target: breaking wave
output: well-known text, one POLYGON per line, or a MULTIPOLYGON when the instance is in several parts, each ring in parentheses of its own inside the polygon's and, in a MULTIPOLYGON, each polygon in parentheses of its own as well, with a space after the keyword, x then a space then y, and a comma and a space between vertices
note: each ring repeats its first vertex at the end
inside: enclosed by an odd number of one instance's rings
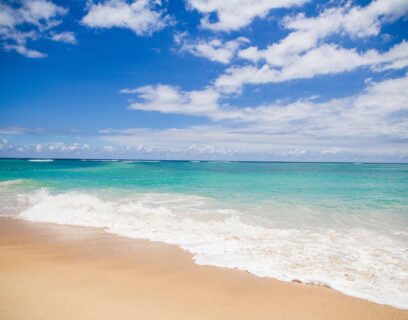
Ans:
MULTIPOLYGON (((33 221, 102 228, 108 232, 132 238, 145 239, 178 245, 192 254, 194 261, 198 264, 240 269, 261 277, 271 277, 286 281, 297 281, 328 286, 350 295, 406 309, 408 308, 408 252, 404 232, 391 236, 358 226, 347 228, 334 226, 316 227, 304 225, 280 225, 265 217, 256 217, 242 210, 228 208, 211 199, 199 196, 170 193, 135 193, 129 194, 81 192, 52 193, 47 188, 18 195, 18 200, 21 209, 17 216, 23 219, 33 221)), ((271 207, 263 210, 277 210, 271 207)), ((294 210, 300 210, 297 206, 294 210)))

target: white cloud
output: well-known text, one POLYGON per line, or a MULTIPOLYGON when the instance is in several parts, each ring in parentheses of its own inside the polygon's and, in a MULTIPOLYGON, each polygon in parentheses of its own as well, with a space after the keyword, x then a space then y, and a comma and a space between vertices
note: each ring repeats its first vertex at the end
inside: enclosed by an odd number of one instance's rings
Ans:
MULTIPOLYGON (((408 134, 408 75, 376 82, 369 80, 365 90, 354 96, 320 102, 310 99, 285 103, 281 101, 257 106, 239 107, 221 105, 219 99, 205 97, 205 90, 197 91, 211 102, 211 107, 194 109, 190 92, 167 86, 163 88, 159 86, 125 91, 145 95, 145 105, 140 105, 141 109, 168 113, 197 114, 208 117, 214 123, 207 125, 203 125, 179 128, 151 129, 147 128, 111 129, 101 130, 97 142, 103 143, 101 147, 92 149, 92 155, 109 156, 113 151, 116 157, 138 155, 155 158, 243 159, 272 160, 323 160, 376 161, 408 159, 407 138, 408 134)), ((86 155, 89 145, 82 144, 43 143, 23 150, 27 154, 32 150, 45 156, 86 155)))
POLYGON ((408 86, 408 75, 398 78, 390 79, 379 82, 371 82, 363 92, 357 95, 340 99, 334 99, 324 102, 317 103, 309 100, 300 100, 286 105, 278 104, 266 105, 245 109, 239 120, 254 122, 258 128, 265 128, 271 132, 277 133, 282 132, 296 133, 316 139, 350 139, 350 141, 360 141, 366 139, 380 139, 402 141, 408 136, 408 93, 404 88, 408 86))
POLYGON ((42 0, 24 0, 22 6, 19 10, 19 19, 25 23, 29 23, 33 24, 37 26, 41 29, 45 29, 56 25, 60 23, 60 21, 53 19, 59 15, 63 15, 67 13, 67 9, 59 6, 50 1, 42 0))
POLYGON ((226 64, 231 62, 238 50, 242 45, 250 42, 248 38, 242 37, 238 37, 237 39, 224 42, 218 39, 204 40, 199 40, 193 41, 186 39, 183 36, 177 35, 175 37, 175 42, 179 47, 180 52, 188 52, 198 57, 202 57, 214 61, 226 64))
POLYGON ((134 106, 135 109, 157 111, 167 113, 197 114, 205 116, 214 121, 216 125, 190 127, 191 128, 157 130, 147 129, 111 130, 100 132, 113 142, 128 144, 146 144, 158 148, 174 149, 181 146, 195 145, 200 146, 214 140, 216 147, 247 152, 279 152, 294 156, 307 156, 302 150, 308 150, 307 155, 315 153, 329 155, 345 152, 363 152, 374 153, 380 150, 385 153, 404 153, 403 145, 408 136, 408 90, 408 75, 402 77, 378 82, 371 81, 363 92, 357 95, 323 102, 316 102, 312 100, 299 100, 286 104, 280 102, 244 108, 222 105, 219 101, 223 98, 210 90, 207 98, 205 91, 199 91, 210 103, 195 110, 190 98, 191 92, 184 92, 176 88, 165 86, 164 94, 159 87, 149 87, 147 96, 144 89, 131 91, 144 95, 145 102, 134 106))
POLYGON ((61 23, 58 18, 66 14, 68 10, 49 1, 45 0, 25 0, 20 2, 18 7, 0 4, 0 38, 3 42, 3 48, 8 51, 12 50, 30 58, 42 58, 47 56, 46 54, 36 50, 27 47, 27 42, 39 39, 45 33, 61 23))
POLYGON ((100 139, 119 146, 130 146, 134 150, 140 145, 149 145, 149 150, 148 154, 157 158, 190 159, 194 158, 205 159, 249 159, 264 160, 307 159, 311 160, 328 158, 333 159, 358 159, 376 157, 382 159, 386 157, 404 157, 408 160, 408 150, 403 148, 401 143, 380 142, 376 144, 369 140, 363 139, 356 140, 351 143, 341 139, 321 139, 317 140, 310 137, 294 133, 272 133, 262 128, 248 127, 235 128, 226 126, 212 125, 183 128, 155 129, 141 128, 118 130, 107 130, 100 139), (338 150, 332 145, 342 145, 338 150))
POLYGON ((371 68, 375 71, 381 71, 393 69, 402 69, 408 66, 408 41, 404 41, 398 44, 393 47, 387 52, 380 57, 378 62, 371 68))
POLYGON ((124 149, 126 153, 131 154, 135 154, 135 153, 139 155, 142 154, 150 154, 154 152, 155 151, 148 147, 143 144, 138 144, 140 145, 130 146, 125 146, 124 149))
POLYGON ((359 52, 355 49, 345 49, 332 44, 324 44, 316 48, 314 48, 301 55, 288 56, 286 60, 281 62, 279 68, 266 63, 260 67, 249 65, 241 67, 231 67, 215 81, 215 86, 220 90, 226 92, 239 92, 244 84, 254 84, 277 83, 297 79, 305 79, 314 77, 318 75, 332 74, 350 71, 359 67, 370 67, 375 71, 379 71, 389 69, 405 68, 408 64, 408 42, 404 41, 392 47, 388 52, 381 53, 376 50, 370 50, 363 52, 359 52))
POLYGON ((230 68, 216 80, 216 86, 221 90, 228 92, 239 92, 244 84, 275 83, 295 79, 302 79, 311 78, 318 75, 339 73, 352 70, 359 67, 369 66, 375 71, 405 68, 408 64, 408 44, 404 41, 383 53, 373 49, 362 52, 354 48, 346 49, 332 43, 324 43, 333 35, 348 36, 353 39, 378 35, 383 24, 394 21, 408 13, 408 2, 404 0, 380 0, 371 2, 368 6, 353 6, 351 2, 342 7, 331 7, 325 10, 315 17, 305 17, 304 13, 282 19, 282 26, 291 31, 285 38, 262 49, 254 46, 239 50, 238 56, 257 65, 234 66, 230 68))
POLYGON ((153 86, 145 86, 130 90, 129 89, 125 89, 120 92, 125 93, 130 93, 137 94, 138 98, 143 101, 132 103, 129 108, 137 110, 154 111, 158 111, 164 113, 180 113, 196 115, 206 115, 206 114, 217 111, 217 102, 219 98, 219 93, 213 89, 206 89, 199 91, 195 91, 185 92, 176 87, 161 84, 153 86))
POLYGON ((107 146, 103 146, 103 150, 107 152, 112 152, 114 149, 114 147, 110 145, 105 145, 107 146))
MULTIPOLYGON (((255 151, 262 152, 271 148, 271 138, 263 133, 254 132, 245 128, 237 129, 214 125, 204 125, 185 128, 151 129, 144 128, 136 129, 114 130, 105 130, 103 133, 103 138, 111 143, 134 146, 142 145, 148 145, 157 151, 160 150, 172 152, 176 151, 204 153, 211 150, 219 152, 226 152, 226 151, 238 153, 255 151)), ((275 147, 284 149, 288 146, 280 145, 278 141, 275 147)))
POLYGON ((9 148, 9 143, 7 139, 1 138, 0 139, 0 151, 1 151, 7 148, 8 146, 9 148))
POLYGON ((333 148, 324 149, 320 152, 323 154, 337 154, 341 152, 342 152, 343 149, 341 148, 335 147, 331 147, 333 148))
MULTIPOLYGON (((67 144, 60 142, 56 142, 52 143, 44 143, 36 144, 33 149, 34 152, 41 153, 45 152, 57 154, 62 154, 77 153, 90 150, 90 146, 87 144, 81 144, 77 143, 71 144, 67 144)), ((27 151, 31 148, 26 147, 20 152, 27 151)))
POLYGON ((92 3, 89 5, 88 12, 82 19, 82 23, 92 28, 111 28, 115 27, 120 28, 126 28, 131 30, 140 36, 149 35, 156 31, 160 30, 165 27, 169 20, 169 17, 164 15, 162 11, 156 8, 158 3, 157 1, 145 0, 137 0, 130 2, 130 3, 124 0, 109 0, 98 4, 92 3))
POLYGON ((309 0, 221 0, 187 0, 189 7, 205 15, 201 20, 201 27, 215 31, 228 31, 237 30, 250 24, 256 17, 263 18, 273 9, 282 8, 288 8, 301 5, 307 2, 309 0), (217 17, 217 21, 215 22, 210 21, 209 14, 215 13, 217 17))
POLYGON ((271 66, 282 66, 294 57, 318 46, 321 41, 334 34, 348 35, 354 38, 373 36, 378 34, 382 25, 388 22, 393 21, 405 15, 408 11, 408 2, 404 0, 379 0, 372 2, 368 5, 364 7, 356 6, 351 6, 350 2, 345 6, 326 9, 316 17, 305 17, 304 13, 291 17, 287 17, 283 19, 283 27, 291 31, 288 36, 278 42, 268 46, 265 50, 260 50, 256 47, 251 47, 240 51, 240 56, 245 59, 256 61, 263 59, 271 66))
POLYGON ((395 20, 405 15, 408 11, 408 3, 404 0, 378 0, 376 1, 372 1, 368 6, 364 7, 355 6, 350 9, 345 16, 340 26, 344 31, 352 35, 359 37, 369 36, 378 34, 382 24, 395 20))
POLYGON ((6 44, 2 47, 7 51, 9 51, 13 50, 26 57, 31 58, 43 58, 47 57, 47 54, 40 52, 36 50, 29 49, 24 45, 12 45, 6 44))
MULTIPOLYGON (((14 146, 10 144, 7 140, 0 138, 0 154, 8 156, 24 156, 29 157, 36 156, 58 158, 101 157, 112 156, 112 152, 119 153, 122 155, 126 155, 125 148, 119 148, 109 145, 101 145, 99 139, 92 140, 96 144, 92 146, 88 143, 82 143, 74 142, 76 143, 58 142, 45 142, 33 144, 29 144, 14 146)), ((137 150, 137 148, 132 148, 126 152, 129 157, 129 152, 137 150)), ((147 148, 143 148, 143 151, 140 151, 141 153, 146 152, 147 148)))
POLYGON ((2 27, 6 27, 10 28, 15 26, 17 23, 17 18, 15 15, 14 10, 10 7, 4 4, 0 4, 0 26, 2 27))
POLYGON ((18 126, 9 126, 5 127, 0 127, 0 134, 5 135, 17 135, 27 133, 38 133, 42 131, 42 129, 40 128, 34 128, 36 129, 22 127, 18 126))
POLYGON ((293 149, 295 150, 290 150, 289 149, 288 154, 296 156, 303 156, 308 152, 304 149, 293 149))
POLYGON ((35 152, 42 152, 43 150, 44 149, 42 144, 37 144, 34 149, 35 152))
POLYGON ((62 42, 70 44, 77 44, 78 42, 73 32, 65 31, 64 32, 52 34, 51 39, 58 42, 62 42))

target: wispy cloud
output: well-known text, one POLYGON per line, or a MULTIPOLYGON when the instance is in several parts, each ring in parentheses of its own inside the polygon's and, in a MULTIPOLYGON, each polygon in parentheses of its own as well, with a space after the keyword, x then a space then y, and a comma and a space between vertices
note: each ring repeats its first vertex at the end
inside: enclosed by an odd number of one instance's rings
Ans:
POLYGON ((209 59, 209 60, 225 64, 229 64, 235 56, 241 46, 250 43, 250 40, 244 37, 239 37, 233 40, 227 41, 224 42, 216 38, 211 39, 207 40, 201 39, 193 40, 189 39, 187 33, 179 33, 175 35, 174 40, 177 46, 180 53, 187 52, 192 54, 195 56, 209 59))
POLYGON ((77 44, 78 42, 74 33, 73 32, 65 31, 64 32, 58 33, 53 34, 51 37, 52 40, 58 42, 62 42, 70 44, 77 44))
POLYGON ((39 128, 29 128, 17 126, 8 126, 4 127, 0 127, 0 134, 3 135, 19 135, 27 133, 38 133, 43 131, 43 129, 39 128))
POLYGON ((275 67, 268 64, 264 64, 260 67, 256 65, 234 66, 227 69, 225 73, 215 80, 215 86, 220 90, 229 93, 236 92, 240 92, 243 86, 249 84, 257 84, 276 83, 283 82, 295 79, 309 79, 319 75, 336 74, 352 70, 363 67, 369 67, 374 71, 380 71, 390 69, 401 69, 408 66, 408 42, 403 41, 393 47, 388 51, 381 53, 373 49, 364 52, 360 52, 355 49, 347 49, 331 44, 324 44, 316 48, 314 48, 301 55, 289 56, 279 67, 275 67))

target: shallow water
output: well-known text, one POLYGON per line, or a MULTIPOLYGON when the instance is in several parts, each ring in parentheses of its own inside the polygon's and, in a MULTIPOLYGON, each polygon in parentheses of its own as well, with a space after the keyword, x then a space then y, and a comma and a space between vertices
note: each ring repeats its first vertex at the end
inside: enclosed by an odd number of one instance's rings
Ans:
POLYGON ((192 253, 196 263, 243 269, 259 276, 327 285, 351 295, 408 309, 408 164, 300 163, 224 162, 152 161, 101 161, 59 160, 43 162, 23 160, 0 160, 0 196, 1 214, 36 221, 104 228, 108 232, 136 238, 155 240, 178 245, 192 253))

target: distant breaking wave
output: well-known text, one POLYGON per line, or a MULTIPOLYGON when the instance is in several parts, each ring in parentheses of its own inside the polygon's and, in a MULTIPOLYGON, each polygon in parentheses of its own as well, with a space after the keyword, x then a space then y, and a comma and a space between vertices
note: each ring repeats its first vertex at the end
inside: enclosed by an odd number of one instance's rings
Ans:
POLYGON ((55 160, 53 159, 30 159, 27 161, 32 162, 52 162, 55 160))
POLYGON ((98 159, 100 160, 94 159, 83 159, 80 161, 89 162, 87 161, 92 162, 117 162, 120 160, 114 159, 98 159))
POLYGON ((85 162, 118 162, 122 160, 117 159, 81 159, 78 161, 85 162))
POLYGON ((161 161, 157 160, 127 160, 123 162, 132 163, 158 163, 161 161))

